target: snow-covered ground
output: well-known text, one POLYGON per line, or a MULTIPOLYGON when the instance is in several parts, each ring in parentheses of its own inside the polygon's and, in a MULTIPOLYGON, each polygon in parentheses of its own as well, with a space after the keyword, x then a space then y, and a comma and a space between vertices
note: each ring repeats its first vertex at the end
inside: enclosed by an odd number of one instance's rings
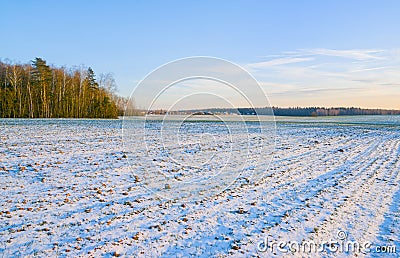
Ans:
MULTIPOLYGON (((19 256, 127 256, 206 257, 210 256, 267 257, 272 255, 315 256, 355 256, 354 252, 326 251, 322 253, 286 252, 290 243, 313 241, 317 243, 338 239, 338 231, 346 235, 344 241, 371 242, 370 256, 377 256, 376 247, 397 247, 396 258, 400 251, 400 117, 371 117, 309 118, 277 118, 275 149, 263 149, 265 158, 246 168, 264 169, 264 178, 256 183, 241 176, 234 185, 221 193, 214 192, 215 184, 210 184, 210 194, 203 194, 203 199, 194 198, 185 202, 180 199, 165 200, 142 186, 146 180, 140 178, 149 168, 134 156, 146 154, 154 156, 153 165, 185 181, 193 176, 178 172, 185 168, 172 166, 163 158, 167 154, 146 148, 144 143, 131 144, 127 152, 122 143, 122 120, 41 120, 5 119, 0 121, 0 256, 19 256), (283 250, 261 250, 260 241, 287 243, 283 250), (272 157, 271 165, 267 157, 272 157)), ((189 156, 205 150, 214 155, 216 164, 225 158, 217 155, 226 151, 225 129, 221 128, 221 139, 206 132, 203 142, 187 144, 183 152, 189 156)), ((254 141, 247 145, 251 134, 243 133, 233 136, 238 148, 248 146, 254 151, 254 141)), ((218 132, 219 124, 196 122, 190 125, 218 132)), ((201 173, 207 160, 207 155, 194 160, 201 173)), ((227 167, 232 168, 233 164, 242 165, 234 153, 227 167)), ((146 138, 151 143, 157 142, 157 134, 146 138)))

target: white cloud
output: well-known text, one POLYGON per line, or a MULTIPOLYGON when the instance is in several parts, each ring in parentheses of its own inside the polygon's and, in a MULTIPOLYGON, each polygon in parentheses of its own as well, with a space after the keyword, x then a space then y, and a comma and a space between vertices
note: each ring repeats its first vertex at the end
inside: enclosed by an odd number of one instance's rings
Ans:
POLYGON ((279 105, 294 106, 298 105, 303 106, 321 105, 334 106, 338 105, 386 108, 400 108, 398 100, 400 96, 400 88, 398 87, 400 80, 400 51, 395 49, 388 50, 372 49, 355 49, 341 50, 317 48, 318 49, 305 49, 282 53, 279 57, 268 61, 248 64, 253 74, 270 97, 272 102, 279 105))
POLYGON ((391 68, 393 67, 386 66, 383 66, 379 67, 374 67, 366 68, 356 69, 348 72, 354 73, 363 72, 374 71, 378 70, 382 70, 390 68, 391 68))
POLYGON ((377 54, 384 52, 383 50, 365 49, 364 50, 360 49, 340 50, 330 49, 319 48, 315 49, 312 49, 300 51, 301 52, 308 55, 321 55, 328 56, 339 57, 357 60, 383 59, 384 58, 380 56, 377 54))
POLYGON ((313 60, 313 58, 302 58, 295 57, 291 58, 281 58, 273 59, 269 61, 261 62, 250 64, 249 63, 248 67, 253 68, 258 68, 256 69, 264 68, 268 68, 274 66, 284 65, 296 63, 304 62, 313 60))

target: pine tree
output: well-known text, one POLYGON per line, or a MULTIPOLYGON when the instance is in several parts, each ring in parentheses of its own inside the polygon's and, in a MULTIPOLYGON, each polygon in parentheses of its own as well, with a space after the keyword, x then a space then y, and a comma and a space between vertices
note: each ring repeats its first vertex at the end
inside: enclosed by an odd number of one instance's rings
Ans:
POLYGON ((50 68, 46 63, 46 61, 42 59, 37 57, 32 62, 33 67, 32 74, 32 80, 34 87, 34 92, 40 96, 40 98, 36 98, 37 105, 39 117, 46 118, 51 117, 50 106, 50 87, 52 80, 52 72, 50 68))

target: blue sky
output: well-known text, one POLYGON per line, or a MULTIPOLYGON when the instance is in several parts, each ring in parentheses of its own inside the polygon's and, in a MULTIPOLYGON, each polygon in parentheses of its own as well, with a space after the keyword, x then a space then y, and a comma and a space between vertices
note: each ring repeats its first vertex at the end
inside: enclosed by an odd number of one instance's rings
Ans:
POLYGON ((363 107, 400 108, 400 72, 400 19, 398 13, 400 9, 400 1, 234 1, 22 1, 0 0, 0 58, 21 62, 28 62, 37 56, 45 58, 50 64, 70 66, 84 64, 93 68, 97 74, 112 72, 118 84, 119 94, 127 96, 138 82, 155 68, 169 61, 190 56, 213 56, 226 59, 239 64, 251 72, 260 83, 273 105, 286 106, 359 106, 363 107))

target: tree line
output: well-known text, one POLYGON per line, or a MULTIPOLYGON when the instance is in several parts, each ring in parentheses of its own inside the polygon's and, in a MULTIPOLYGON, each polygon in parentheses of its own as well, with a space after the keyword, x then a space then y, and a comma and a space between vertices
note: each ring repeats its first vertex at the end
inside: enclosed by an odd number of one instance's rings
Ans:
POLYGON ((114 78, 111 74, 100 74, 97 80, 93 68, 82 66, 72 68, 49 66, 43 58, 36 58, 29 64, 22 64, 0 61, 0 117, 5 118, 117 118, 121 113, 127 100, 115 94, 116 86, 114 78))
MULTIPOLYGON (((342 116, 365 115, 400 115, 400 110, 376 109, 367 109, 352 107, 334 107, 330 108, 320 107, 292 107, 288 108, 272 107, 273 115, 280 116, 314 116, 312 117, 321 116, 342 116)), ((255 109, 247 108, 239 109, 239 112, 243 114, 257 113, 259 115, 267 115, 271 114, 271 108, 256 108, 255 109)))
MULTIPOLYGON (((321 116, 343 116, 366 115, 400 115, 400 110, 384 109, 367 109, 352 107, 334 107, 330 108, 320 107, 291 107, 287 108, 275 107, 265 107, 263 108, 214 108, 189 110, 173 111, 169 111, 168 113, 177 115, 190 114, 196 113, 203 112, 214 114, 229 114, 252 115, 266 115, 287 116, 303 116, 301 117, 310 116, 314 117, 321 116)), ((167 112, 166 110, 161 110, 159 111, 152 111, 147 113, 159 114, 167 112)))

